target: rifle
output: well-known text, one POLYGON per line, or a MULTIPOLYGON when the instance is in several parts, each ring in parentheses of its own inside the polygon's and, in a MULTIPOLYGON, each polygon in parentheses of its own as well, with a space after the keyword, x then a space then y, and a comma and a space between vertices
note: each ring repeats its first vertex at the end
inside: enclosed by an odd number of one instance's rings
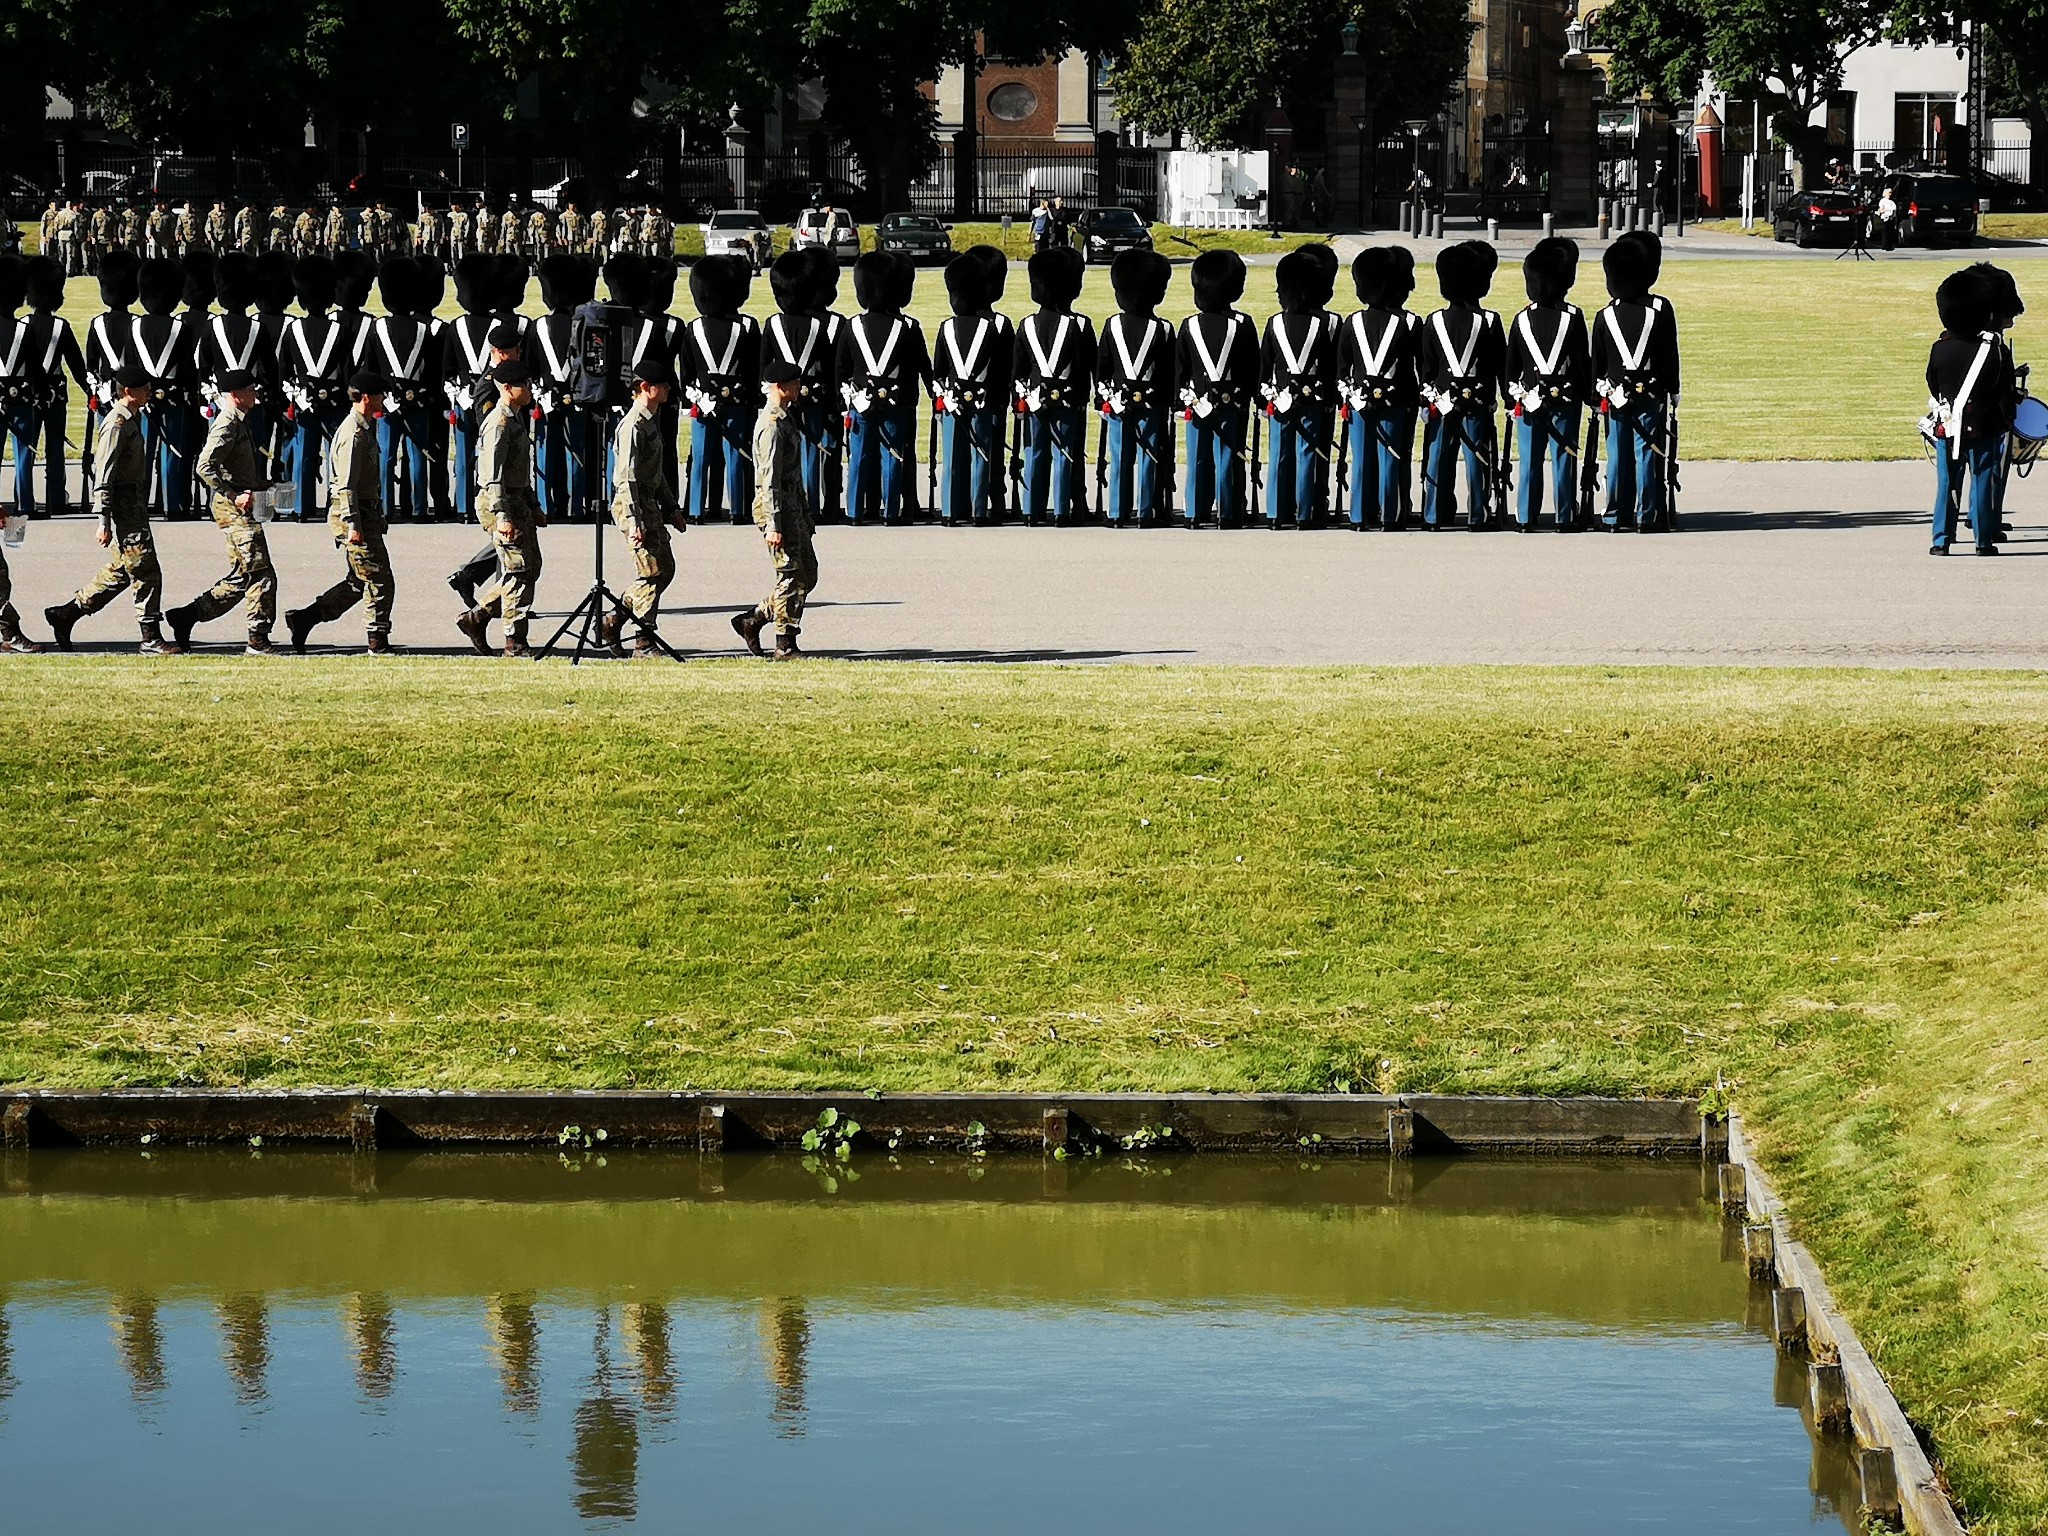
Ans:
MULTIPOLYGON (((1025 429, 1021 421, 1009 435, 1008 478, 1011 493, 1010 511, 1013 516, 1028 516, 1028 511, 1025 506, 1022 463, 1022 440, 1025 434, 1025 429)), ((1020 416, 1025 414, 1015 410, 1014 405, 1009 414, 1020 416)))
POLYGON ((1513 478, 1513 418, 1510 414, 1503 420, 1489 416, 1489 425, 1496 425, 1495 464, 1492 489, 1494 521, 1505 525, 1509 518, 1509 499, 1513 478))
POLYGON ((1604 418, 1597 401, 1587 407, 1587 421, 1583 452, 1579 465, 1580 517, 1589 520, 1595 516, 1599 471, 1598 444, 1600 424, 1604 418))
POLYGON ((927 506, 936 514, 939 510, 938 479, 938 462, 939 428, 938 413, 935 401, 929 420, 927 439, 927 506))
POLYGON ((1664 468, 1666 483, 1666 512, 1667 526, 1675 531, 1679 524, 1677 496, 1680 489, 1679 466, 1679 421, 1677 405, 1674 399, 1667 413, 1666 430, 1666 448, 1664 468))
POLYGON ((1349 519, 1349 499, 1347 492, 1350 470, 1350 423, 1347 408, 1340 408, 1336 420, 1338 436, 1337 449, 1336 484, 1337 514, 1349 519))
POLYGON ((1261 449, 1264 413, 1263 407, 1254 401, 1251 422, 1250 460, 1251 506, 1239 515, 1261 516, 1260 508, 1264 500, 1263 487, 1263 467, 1261 449))
POLYGON ((1098 408, 1097 412, 1098 424, 1095 470, 1095 510, 1097 515, 1107 517, 1106 492, 1107 451, 1106 445, 1108 413, 1098 408))

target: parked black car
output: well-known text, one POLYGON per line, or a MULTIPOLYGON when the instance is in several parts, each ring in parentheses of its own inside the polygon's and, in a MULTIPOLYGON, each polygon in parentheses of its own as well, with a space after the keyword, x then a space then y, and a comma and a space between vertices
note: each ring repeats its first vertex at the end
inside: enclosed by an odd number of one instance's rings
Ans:
POLYGON ((1135 210, 1125 207, 1084 209, 1075 220, 1073 237, 1084 258, 1084 264, 1107 263, 1122 251, 1130 249, 1152 249, 1153 242, 1147 226, 1135 210))
POLYGON ((1941 172, 1900 176, 1895 184, 1894 197, 1901 210, 1900 242, 1932 246, 1970 244, 1977 235, 1977 193, 1970 183, 1959 177, 1941 172))
POLYGON ((953 254, 951 227, 932 215, 903 212, 889 214, 875 226, 875 245, 877 249, 894 252, 915 262, 929 260, 944 262, 953 254))
POLYGON ((1848 245, 1866 224, 1868 210, 1861 196, 1854 192, 1837 189, 1823 189, 1791 197, 1778 206, 1772 215, 1773 239, 1780 242, 1791 240, 1801 248, 1832 244, 1848 245))

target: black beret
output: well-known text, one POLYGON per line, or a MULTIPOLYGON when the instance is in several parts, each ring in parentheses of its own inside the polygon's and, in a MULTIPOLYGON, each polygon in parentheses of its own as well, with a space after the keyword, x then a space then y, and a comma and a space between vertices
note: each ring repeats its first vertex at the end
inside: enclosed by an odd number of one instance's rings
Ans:
POLYGON ((530 371, 524 363, 516 360, 510 360, 496 366, 490 371, 490 376, 498 385, 506 387, 529 385, 531 377, 530 371))
POLYGON ((636 382, 670 387, 674 387, 677 382, 675 371, 668 361, 659 357, 650 357, 634 366, 633 375, 636 382))
POLYGON ((391 391, 390 382, 385 376, 366 368, 357 371, 348 381, 348 390, 359 395, 384 394, 391 391))
POLYGON ((793 362, 781 357, 774 357, 763 363, 760 376, 763 383, 773 385, 797 383, 803 378, 802 370, 793 362))
POLYGON ((130 363, 119 368, 115 374, 115 381, 120 388, 133 390, 147 388, 152 386, 152 379, 147 370, 138 364, 130 363))
POLYGON ((494 349, 507 351, 516 350, 522 347, 524 338, 523 330, 519 326, 508 323, 502 323, 491 328, 487 338, 488 344, 494 349))
POLYGON ((221 374, 217 381, 218 388, 225 394, 256 387, 256 376, 250 371, 243 369, 232 369, 221 374))

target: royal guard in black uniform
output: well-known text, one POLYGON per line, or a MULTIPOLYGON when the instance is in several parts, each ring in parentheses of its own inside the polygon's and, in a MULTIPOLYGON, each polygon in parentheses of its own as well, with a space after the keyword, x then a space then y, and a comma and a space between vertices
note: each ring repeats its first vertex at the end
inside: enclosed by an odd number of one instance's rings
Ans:
POLYGON ((453 452, 453 496, 457 507, 473 507, 476 495, 475 470, 478 433, 490 406, 476 397, 480 385, 491 364, 490 333, 504 318, 499 308, 501 293, 500 256, 479 254, 462 258, 453 267, 456 298, 464 313, 441 327, 441 353, 439 370, 453 452))
MULTIPOLYGON (((339 252, 333 257, 336 273, 336 319, 343 326, 344 338, 343 345, 353 364, 360 366, 366 353, 374 320, 368 308, 377 273, 376 263, 364 252, 352 249, 339 252)), ((352 377, 357 368, 351 366, 348 375, 352 377)))
POLYGON ((800 456, 807 503, 813 522, 821 518, 825 504, 824 481, 830 462, 830 441, 835 434, 839 412, 833 371, 834 347, 829 319, 819 312, 811 264, 800 251, 789 251, 776 258, 769 268, 769 280, 777 312, 761 327, 760 354, 763 365, 777 359, 798 370, 798 396, 790 415, 801 438, 800 456))
POLYGON ((1174 514, 1174 450, 1172 416, 1176 403, 1175 328, 1156 314, 1171 282, 1171 262, 1151 250, 1127 250, 1114 258, 1109 276, 1119 311, 1105 322, 1097 349, 1096 394, 1102 414, 1102 442, 1097 471, 1103 478, 1102 513, 1112 527, 1157 527, 1174 514))
POLYGON ((373 322, 365 347, 364 365, 392 382, 378 430, 383 484, 399 484, 404 512, 415 521, 428 520, 433 510, 432 483, 433 422, 440 416, 438 368, 430 308, 425 302, 432 294, 423 270, 414 258, 396 257, 383 262, 378 271, 378 290, 387 314, 373 322))
MULTIPOLYGON (((2016 363, 2011 343, 2004 335, 2027 310, 2011 272, 1995 265, 1984 264, 1986 280, 1992 293, 1991 310, 1991 328, 2001 334, 2001 343, 2008 366, 2016 363)), ((2002 543, 2010 528, 2004 517, 2007 488, 2015 457, 2009 452, 2001 456, 1998 486, 1998 502, 2000 514, 1998 541, 2002 543)), ((2025 393, 2029 367, 2019 366, 2014 373, 2021 392, 2025 393)), ((1672 436, 1676 438, 1675 425, 1672 436)))
MULTIPOLYGON (((25 270, 29 333, 28 350, 35 363, 46 478, 44 509, 49 515, 59 515, 69 508, 67 436, 69 416, 69 384, 75 383, 83 396, 90 397, 83 351, 71 326, 61 313, 65 295, 66 278, 62 266, 54 257, 38 256, 28 260, 25 270)), ((88 413, 88 428, 97 414, 88 413)))
POLYGON ((165 257, 146 258, 138 269, 137 280, 143 314, 132 317, 127 359, 139 363, 149 376, 154 397, 143 416, 143 441, 155 471, 157 508, 170 519, 190 516, 197 438, 193 425, 197 412, 196 345, 203 316, 177 313, 185 294, 185 273, 178 263, 165 257))
POLYGON ((1419 396, 1416 372, 1416 341, 1420 320, 1404 306, 1414 287, 1414 256, 1406 246, 1373 246, 1359 252, 1352 264, 1353 288, 1362 307, 1341 324, 1338 345, 1338 387, 1348 469, 1347 516, 1355 530, 1399 528, 1411 511, 1411 470, 1419 396))
POLYGON ((304 521, 314 517, 321 469, 327 462, 330 442, 350 408, 348 381, 355 374, 351 352, 353 326, 333 311, 337 295, 337 271, 334 259, 322 253, 299 257, 293 270, 301 316, 289 321, 280 344, 278 366, 286 419, 293 438, 292 462, 299 517, 304 521))
POLYGON ((604 476, 594 461, 588 418, 573 405, 572 392, 574 311, 594 300, 598 265, 588 256, 563 254, 543 257, 537 268, 544 315, 531 323, 525 359, 534 380, 536 404, 542 413, 535 436, 537 490, 544 514, 552 523, 579 520, 589 515, 604 476))
POLYGON ((28 320, 17 316, 27 297, 26 261, 14 255, 0 255, 0 429, 11 442, 14 456, 14 484, 10 512, 25 518, 35 514, 33 472, 39 440, 39 403, 41 392, 28 320))
POLYGON ((993 309, 990 262, 971 250, 951 259, 944 272, 951 315, 938 326, 933 345, 932 374, 934 420, 940 436, 938 510, 941 520, 950 526, 986 525, 998 519, 1002 507, 1007 417, 1011 414, 1014 337, 1011 323, 993 309))
POLYGON ((139 258, 126 247, 114 247, 102 259, 97 283, 103 308, 87 326, 84 348, 88 397, 87 440, 84 446, 84 462, 89 467, 93 461, 99 420, 112 407, 115 397, 114 376, 132 361, 133 306, 139 297, 139 258))
POLYGON ((1246 271, 1242 258, 1231 251, 1210 251, 1199 254, 1190 265, 1190 279, 1197 313, 1181 323, 1178 341, 1177 371, 1186 439, 1187 483, 1184 511, 1189 528, 1211 520, 1221 527, 1235 526, 1245 516, 1247 440, 1251 408, 1260 376, 1259 333, 1251 318, 1235 307, 1245 288, 1246 271))
POLYGON ((1937 289, 1937 307, 1944 329, 1930 350, 1927 371, 1930 410, 1920 425, 1934 455, 1936 482, 1931 553, 1945 556, 1954 542, 1966 479, 1969 487, 1968 520, 1978 555, 1996 555, 2001 528, 2004 460, 2019 398, 2019 379, 2000 331, 2018 297, 2006 298, 2000 270, 1982 263, 1952 273, 1937 289))
POLYGON ((810 312, 826 324, 826 340, 832 350, 832 382, 835 394, 827 403, 831 406, 829 426, 824 439, 824 460, 820 472, 821 501, 818 521, 825 523, 844 522, 844 464, 847 421, 838 371, 838 346, 847 318, 835 308, 840 284, 840 267, 836 254, 821 246, 806 246, 797 253, 804 259, 809 276, 810 312))
POLYGON ((1602 259, 1611 300, 1592 326, 1591 357, 1594 385, 1606 424, 1608 488, 1604 521, 1609 528, 1650 532, 1669 527, 1672 442, 1669 437, 1680 386, 1677 328, 1671 309, 1650 292, 1657 265, 1645 244, 1625 235, 1609 246, 1602 259))
POLYGON ((1544 469, 1548 467, 1556 529, 1567 533, 1579 525, 1581 473, 1579 446, 1583 410, 1592 397, 1590 342, 1583 313, 1567 299, 1577 278, 1579 251, 1574 241, 1555 236, 1539 240, 1524 259, 1525 286, 1530 302, 1508 327, 1506 385, 1520 474, 1515 525, 1522 531, 1533 531, 1544 500, 1544 469))
POLYGON ((1443 249, 1437 256, 1438 282, 1447 306, 1431 315, 1418 335, 1418 370, 1421 392, 1429 410, 1423 448, 1423 521, 1431 529, 1448 526, 1458 513, 1458 470, 1463 459, 1468 497, 1467 526, 1485 528, 1502 485, 1497 412, 1505 358, 1505 339, 1498 314, 1483 307, 1498 256, 1487 242, 1463 241, 1443 249))
POLYGON ((754 422, 761 402, 759 329, 754 319, 741 313, 751 285, 752 265, 743 258, 723 255, 701 258, 690 270, 690 293, 700 314, 683 329, 677 345, 677 372, 690 421, 691 449, 687 509, 692 522, 752 520, 754 473, 749 456, 754 422))
MULTIPOLYGON (((275 476, 282 480, 294 479, 295 432, 287 418, 278 362, 292 318, 289 311, 297 295, 293 259, 284 249, 274 249, 257 256, 255 266, 256 320, 264 339, 254 370, 258 406, 250 413, 249 428, 253 442, 275 476)), ((300 516, 308 515, 302 506, 300 516)))
POLYGON ((1086 470, 1086 427, 1096 362, 1096 341, 1090 319, 1073 311, 1084 281, 1085 263, 1080 253, 1066 246, 1035 252, 1027 266, 1032 300, 1039 308, 1018 325, 1014 351, 1015 391, 1021 438, 1022 482, 1018 510, 1027 522, 1066 526, 1089 516, 1086 470))
POLYGON ((915 426, 917 403, 931 368, 925 338, 918 322, 904 314, 916 270, 895 255, 877 251, 859 256, 854 267, 855 293, 863 311, 841 325, 835 362, 848 428, 846 507, 852 522, 905 522, 915 502, 916 445, 915 426))
POLYGON ((1335 404, 1336 352, 1334 329, 1327 307, 1334 290, 1334 269, 1304 248, 1282 256, 1274 272, 1280 311, 1267 322, 1262 348, 1260 398, 1269 436, 1265 513, 1270 527, 1310 527, 1320 518, 1330 466, 1328 449, 1335 404))

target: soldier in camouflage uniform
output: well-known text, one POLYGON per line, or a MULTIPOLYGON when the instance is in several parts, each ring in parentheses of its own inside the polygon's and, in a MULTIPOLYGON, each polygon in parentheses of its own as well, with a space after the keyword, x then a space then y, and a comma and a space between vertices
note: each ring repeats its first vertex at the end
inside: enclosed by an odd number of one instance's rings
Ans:
POLYGON ((91 489, 92 508, 99 516, 98 543, 115 551, 108 566, 64 604, 44 609, 58 650, 71 651, 71 632, 79 620, 99 611, 132 585, 143 656, 176 654, 178 648, 163 641, 160 625, 161 570, 148 518, 149 458, 142 438, 141 419, 153 392, 147 369, 130 363, 115 373, 116 399, 98 424, 91 489))
POLYGON ((686 530, 687 518, 665 471, 666 456, 659 417, 677 378, 666 359, 647 359, 637 367, 633 403, 623 416, 614 438, 612 459, 616 487, 611 508, 613 520, 629 539, 638 579, 622 596, 623 607, 604 616, 603 641, 616 657, 625 655, 619 640, 628 612, 636 623, 635 658, 650 658, 662 654, 655 643, 660 597, 673 578, 676 569, 669 529, 686 530))
POLYGON ((230 370, 216 381, 223 397, 202 451, 198 469, 199 479, 212 493, 212 514, 224 533, 231 562, 230 572, 190 603, 166 612, 176 646, 188 648, 193 627, 227 613, 239 600, 245 602, 249 627, 245 655, 281 655, 269 636, 276 617, 276 578, 263 528, 256 515, 255 496, 274 482, 259 473, 248 417, 257 400, 257 380, 245 370, 230 370))
POLYGON ((249 254, 256 254, 260 249, 257 224, 257 215, 253 205, 245 205, 236 212, 233 222, 234 240, 236 247, 249 254))
POLYGON ((382 377, 364 369, 349 380, 350 408, 332 437, 329 453, 330 492, 329 527, 348 564, 344 576, 306 608, 287 611, 285 618, 293 652, 304 654, 308 633, 318 625, 339 618, 359 601, 364 601, 368 653, 388 654, 395 581, 385 539, 387 524, 383 506, 377 426, 388 384, 382 377))
POLYGON ((527 365, 515 360, 498 365, 492 373, 499 392, 498 403, 482 424, 478 451, 476 516, 498 550, 499 574, 478 605, 463 613, 456 625, 480 654, 491 655, 486 632, 491 618, 502 615, 504 622, 503 654, 508 658, 532 656, 527 640, 528 622, 542 565, 537 529, 545 522, 533 488, 530 423, 531 385, 527 365))
POLYGON ((189 198, 176 215, 175 228, 180 257, 204 247, 200 217, 189 198))
POLYGON ((217 254, 227 250, 231 229, 231 220, 222 202, 216 201, 206 216, 204 230, 209 247, 217 254))
POLYGON ((779 357, 765 361, 760 372, 767 402, 755 425, 752 454, 757 478, 752 516, 765 535, 774 571, 772 595, 756 607, 733 617, 733 627, 754 655, 766 655, 760 643, 761 631, 772 621, 776 631, 773 659, 787 662, 804 656, 797 643, 805 604, 819 577, 813 538, 814 530, 802 472, 801 437, 793 414, 803 382, 798 365, 779 357))
POLYGON ((610 216, 604 208, 600 207, 592 212, 589 221, 590 251, 601 263, 609 258, 610 216))
POLYGON ((146 253, 149 257, 175 259, 176 253, 173 247, 174 225, 166 203, 159 201, 148 215, 145 223, 146 253))

